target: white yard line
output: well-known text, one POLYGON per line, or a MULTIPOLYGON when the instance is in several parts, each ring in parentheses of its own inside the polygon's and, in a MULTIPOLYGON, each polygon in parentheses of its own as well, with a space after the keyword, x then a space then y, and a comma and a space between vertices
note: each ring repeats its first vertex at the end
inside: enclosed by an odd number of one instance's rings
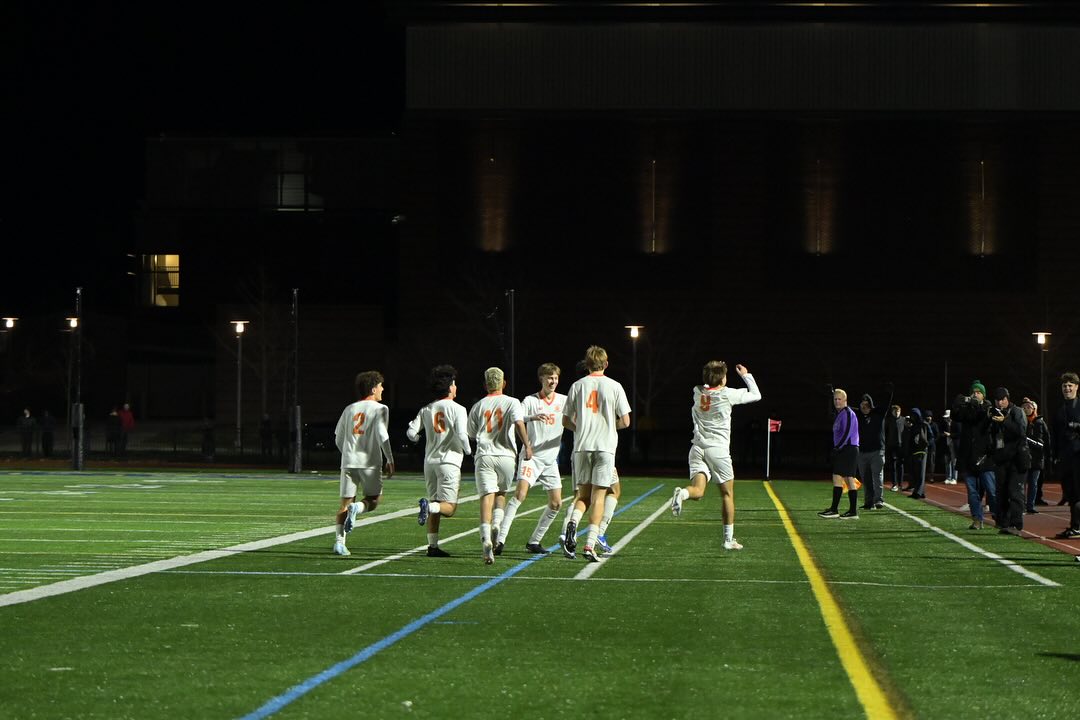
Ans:
MULTIPOLYGON (((425 544, 404 552, 391 555, 385 557, 345 571, 337 574, 346 575, 359 574, 371 568, 377 567, 426 550, 429 545, 425 544)), ((474 528, 451 536, 446 538, 440 538, 440 542, 450 542, 479 532, 479 528, 474 528)), ((547 505, 541 505, 536 508, 516 514, 515 518, 530 514, 543 509, 547 505)))
MULTIPOLYGON (((206 551, 103 572, 0 595, 0 607, 24 603, 163 571, 214 560, 246 552, 250 552, 333 533, 334 525, 236 545, 216 550, 206 551)), ((360 520, 355 526, 360 527, 416 514, 416 508, 408 508, 360 520)), ((479 497, 475 495, 458 500, 465 503, 479 497)))
POLYGON ((1021 575, 1049 587, 1060 587, 1059 584, 1023 567, 1018 563, 991 552, 985 550, 962 538, 940 528, 889 503, 885 503, 886 507, 893 511, 942 536, 957 543, 963 547, 982 556, 1000 563, 1021 575))
POLYGON ((671 503, 668 499, 652 514, 619 540, 605 556, 601 557, 599 562, 588 562, 584 568, 573 578, 576 580, 585 580, 590 578, 597 570, 631 541, 662 514, 666 510, 670 510, 671 503))

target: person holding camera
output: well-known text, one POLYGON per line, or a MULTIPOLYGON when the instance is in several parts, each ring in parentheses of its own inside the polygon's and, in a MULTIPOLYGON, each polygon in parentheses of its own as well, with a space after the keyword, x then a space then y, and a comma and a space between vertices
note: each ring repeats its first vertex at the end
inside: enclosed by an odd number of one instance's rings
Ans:
POLYGON ((1080 378, 1075 372, 1066 372, 1061 377, 1061 386, 1063 397, 1063 404, 1057 413, 1054 425, 1054 449, 1056 453, 1058 473, 1062 486, 1063 498, 1070 508, 1070 526, 1056 536, 1060 539, 1071 539, 1080 538, 1080 402, 1077 397, 1077 392, 1080 387, 1080 378))
POLYGON ((992 511, 996 506, 996 492, 993 462, 990 456, 989 417, 990 405, 985 399, 985 386, 978 380, 974 380, 968 396, 958 396, 951 413, 955 420, 954 431, 959 424, 959 441, 957 455, 958 473, 964 477, 968 493, 968 503, 972 519, 969 529, 982 529, 984 521, 983 494, 987 496, 992 511))
POLYGON ((1027 441, 1027 419, 1020 407, 1010 402, 1008 388, 999 387, 994 390, 994 406, 989 410, 991 445, 996 477, 998 502, 996 516, 999 533, 1020 535, 1023 525, 1025 505, 1024 482, 1027 471, 1031 466, 1031 457, 1027 441))
POLYGON ((914 499, 924 499, 925 495, 928 443, 928 429, 920 408, 914 407, 906 420, 907 428, 905 432, 906 448, 906 457, 911 473, 911 480, 909 481, 910 497, 914 499))

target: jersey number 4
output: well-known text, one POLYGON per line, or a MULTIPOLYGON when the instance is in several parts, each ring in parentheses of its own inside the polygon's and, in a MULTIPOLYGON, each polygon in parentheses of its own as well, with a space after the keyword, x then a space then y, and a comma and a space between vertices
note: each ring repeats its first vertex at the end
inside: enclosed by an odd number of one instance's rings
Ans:
POLYGON ((363 428, 366 418, 366 413, 360 412, 353 415, 353 435, 363 435, 365 431, 363 428))
POLYGON ((599 412, 598 390, 592 390, 588 395, 585 407, 591 409, 594 414, 599 412))

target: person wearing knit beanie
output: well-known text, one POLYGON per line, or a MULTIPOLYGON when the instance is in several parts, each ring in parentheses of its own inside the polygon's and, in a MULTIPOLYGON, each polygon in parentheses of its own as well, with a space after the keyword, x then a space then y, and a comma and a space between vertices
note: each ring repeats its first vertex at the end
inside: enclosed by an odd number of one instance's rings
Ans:
POLYGON ((982 394, 984 399, 986 395, 986 388, 984 384, 977 379, 972 382, 969 392, 969 394, 973 395, 977 392, 982 394))

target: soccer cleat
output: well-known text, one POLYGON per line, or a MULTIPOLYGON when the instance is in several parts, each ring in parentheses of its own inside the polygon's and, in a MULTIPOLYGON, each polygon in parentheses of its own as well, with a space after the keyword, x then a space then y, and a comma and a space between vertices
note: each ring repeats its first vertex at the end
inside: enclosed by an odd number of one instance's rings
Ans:
POLYGON ((599 562, 600 559, 593 548, 589 546, 586 546, 583 551, 583 557, 590 562, 599 562))
POLYGON ((819 517, 828 519, 839 518, 839 513, 835 510, 830 508, 818 513, 819 517))
POLYGON ((355 525, 355 519, 362 505, 359 503, 353 502, 348 505, 346 509, 346 514, 343 523, 343 529, 345 533, 350 533, 355 525))
POLYGON ((564 542, 564 549, 573 552, 576 548, 576 535, 577 527, 576 522, 570 521, 567 525, 566 530, 566 534, 564 542))
POLYGON ((838 516, 842 519, 858 519, 859 517, 857 510, 850 510, 838 516))
POLYGON ((739 550, 743 549, 743 545, 739 543, 736 539, 732 538, 731 540, 724 540, 723 546, 725 550, 739 550))
POLYGON ((425 498, 420 498, 418 502, 419 507, 419 511, 417 520, 419 525, 423 526, 426 524, 428 517, 429 501, 425 498))
POLYGON ((528 543, 524 548, 529 552, 535 554, 549 554, 549 551, 542 546, 538 543, 528 543))
POLYGON ((610 553, 612 549, 608 543, 606 539, 606 535, 598 536, 597 540, 597 544, 600 550, 604 553, 610 553))
POLYGON ((879 510, 884 508, 884 503, 882 502, 879 502, 875 503, 874 508, 875 510, 879 510))
POLYGON ((450 553, 449 553, 438 546, 428 546, 427 551, 427 557, 434 557, 441 558, 450 557, 450 553))
POLYGON ((671 512, 674 517, 681 517, 682 508, 681 487, 676 487, 671 501, 671 512))
POLYGON ((493 546, 497 544, 497 540, 499 532, 499 528, 493 527, 491 531, 490 541, 493 546))
POLYGON ((504 542, 496 542, 493 547, 493 551, 494 555, 499 556, 502 554, 504 547, 504 542))
POLYGON ((490 565, 494 563, 494 558, 493 545, 489 543, 483 543, 483 559, 485 564, 490 565))
POLYGON ((333 554, 341 556, 348 556, 352 554, 346 547, 344 543, 339 542, 334 544, 333 549, 333 554))

